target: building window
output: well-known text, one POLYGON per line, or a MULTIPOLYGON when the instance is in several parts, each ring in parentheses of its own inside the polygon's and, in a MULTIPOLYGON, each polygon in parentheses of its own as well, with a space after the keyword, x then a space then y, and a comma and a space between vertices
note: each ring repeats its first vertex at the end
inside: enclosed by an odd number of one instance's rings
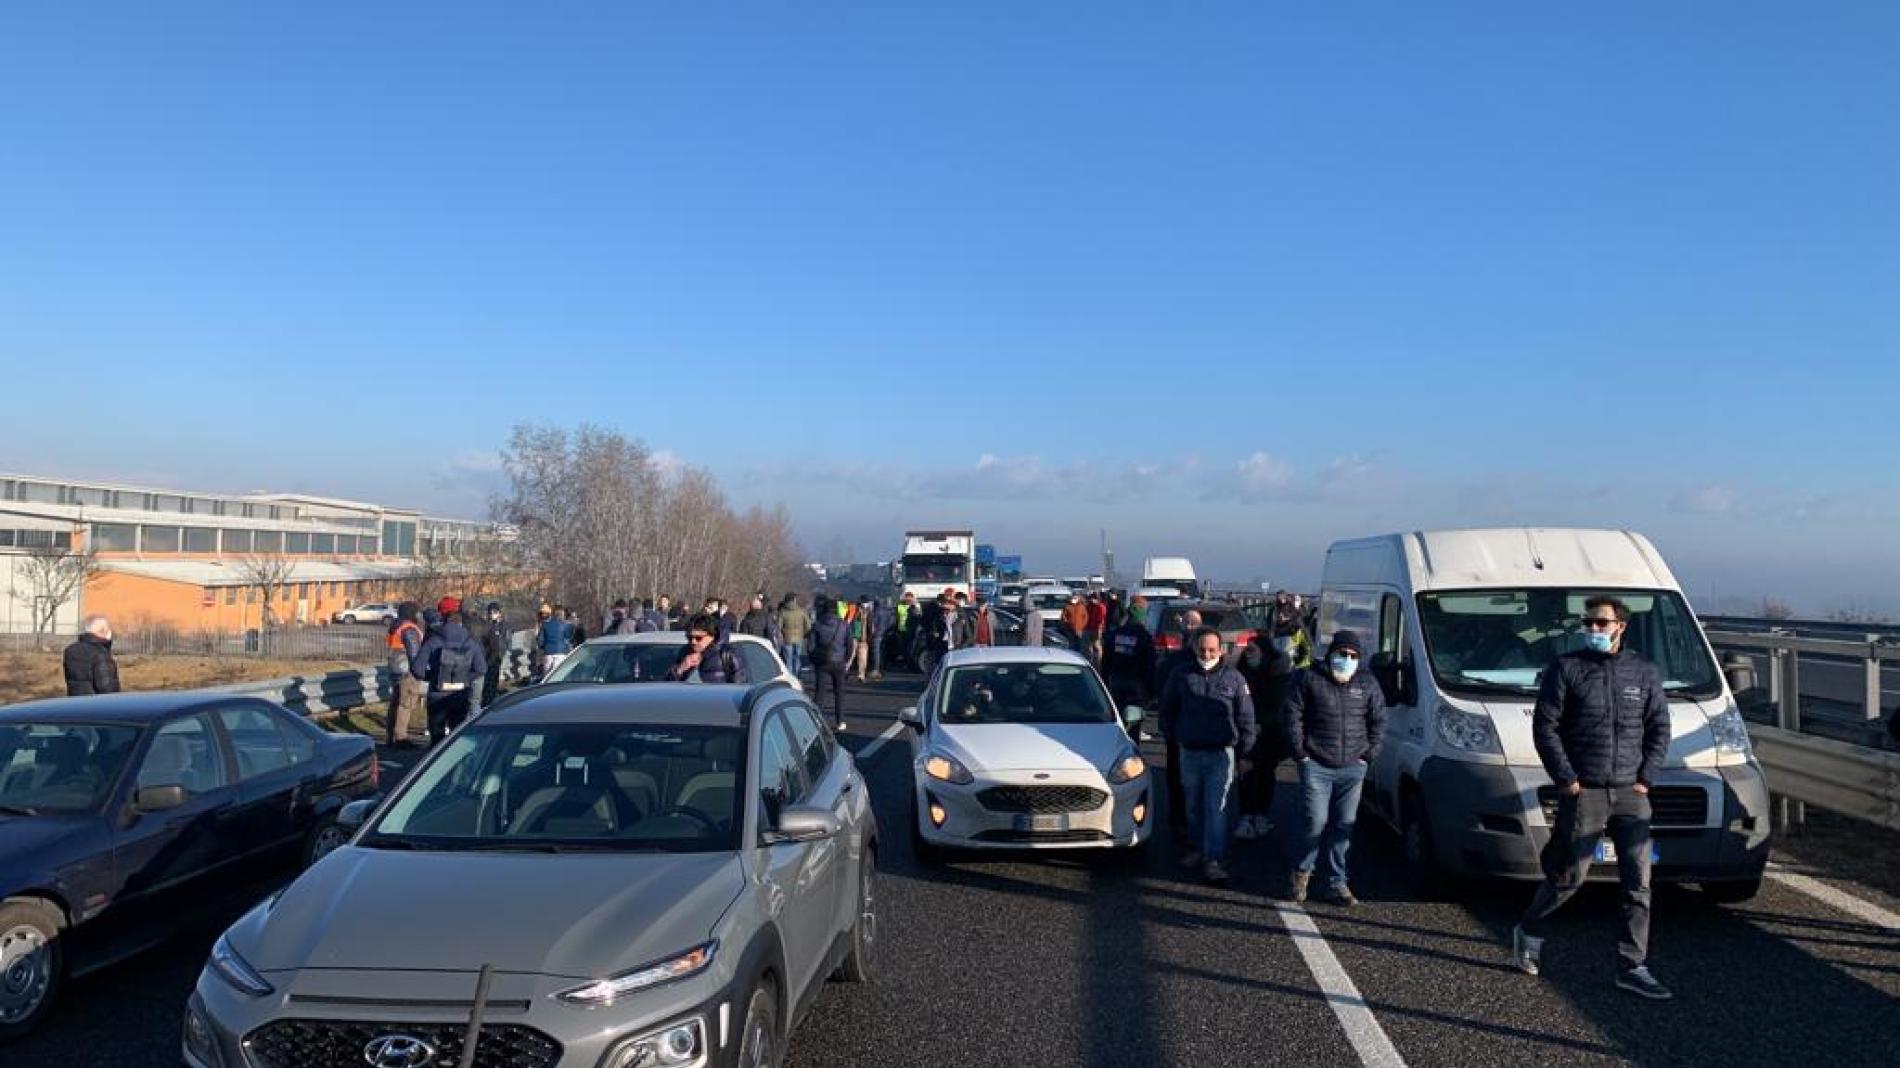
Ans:
POLYGON ((131 524, 92 524, 91 543, 94 549, 101 551, 134 551, 137 546, 137 527, 131 524))
POLYGON ((308 600, 311 594, 311 584, 306 582, 299 584, 298 597, 301 599, 308 600))
POLYGON ((317 533, 312 535, 312 550, 313 554, 325 555, 335 553, 335 536, 327 533, 317 533))
POLYGON ((241 554, 250 554, 253 550, 253 532, 248 530, 223 529, 221 533, 221 552, 226 555, 241 554))
POLYGON ((61 487, 54 484, 31 482, 20 482, 19 487, 19 499, 28 502, 54 504, 61 503, 61 487))
POLYGON ((227 606, 235 606, 237 602, 237 595, 238 591, 237 587, 227 587, 225 590, 224 603, 227 606))
POLYGON ((279 506, 272 505, 268 509, 268 515, 270 519, 276 520, 282 518, 281 510, 279 506))
POLYGON ((175 553, 181 551, 182 531, 180 527, 162 526, 142 526, 141 531, 141 551, 153 553, 175 553))
POLYGON ((15 543, 17 532, 11 529, 0 529, 0 548, 9 547, 13 547, 15 543))
POLYGON ((291 532, 286 535, 286 553, 293 555, 302 555, 310 552, 310 537, 309 533, 291 532))
POLYGON ((276 554, 282 552, 283 533, 278 531, 257 531, 254 536, 253 551, 259 554, 276 554))
POLYGON ((259 596, 256 587, 245 587, 245 604, 256 604, 259 596))
POLYGON ((185 552, 213 554, 217 552, 217 532, 214 528, 189 527, 184 529, 183 542, 185 552))
POLYGON ((292 584, 286 583, 281 587, 280 594, 280 598, 283 602, 288 603, 292 601, 294 592, 292 584))

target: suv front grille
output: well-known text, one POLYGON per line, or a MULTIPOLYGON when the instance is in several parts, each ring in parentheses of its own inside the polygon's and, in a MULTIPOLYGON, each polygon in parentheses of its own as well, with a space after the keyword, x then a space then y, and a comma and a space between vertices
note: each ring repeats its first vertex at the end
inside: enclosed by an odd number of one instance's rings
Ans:
MULTIPOLYGON (((1709 805, 1709 793, 1701 786, 1652 786, 1649 795, 1652 812, 1651 826, 1655 829, 1678 828, 1701 828, 1707 825, 1709 805)), ((1547 824, 1554 827, 1556 822, 1559 793, 1558 787, 1552 785, 1538 788, 1538 797, 1547 824)))
POLYGON ((982 806, 992 812, 1026 814, 1047 814, 1088 812, 1099 808, 1109 796, 1099 789, 1083 786, 997 786, 982 790, 976 796, 982 806))
MULTIPOLYGON (((467 1025, 459 1023, 406 1024, 300 1019, 281 1019, 264 1025, 245 1038, 244 1047, 251 1062, 259 1068, 360 1068, 367 1063, 366 1050, 373 1039, 396 1034, 425 1041, 436 1051, 431 1065, 459 1065, 467 1025)), ((561 1059, 562 1045, 539 1031, 520 1024, 483 1024, 475 1060, 476 1068, 551 1068, 561 1059)))

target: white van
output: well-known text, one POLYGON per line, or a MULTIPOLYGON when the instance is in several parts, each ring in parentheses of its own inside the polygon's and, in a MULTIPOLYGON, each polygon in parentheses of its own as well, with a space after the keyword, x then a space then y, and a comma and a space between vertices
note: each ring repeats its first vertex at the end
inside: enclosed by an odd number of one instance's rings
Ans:
POLYGON ((1187 558, 1165 557, 1152 557, 1144 560, 1140 586, 1145 587, 1168 587, 1184 597, 1197 598, 1204 594, 1191 561, 1187 558))
MULTIPOLYGON (((1531 714, 1543 668, 1584 644, 1579 621, 1588 596, 1614 594, 1631 609, 1625 644, 1657 666, 1669 689, 1674 732, 1664 769, 1652 785, 1654 882, 1697 882, 1714 900, 1746 900, 1758 890, 1767 858, 1770 825, 1767 790, 1737 707, 1710 646, 1671 572, 1645 536, 1621 530, 1501 529, 1396 534, 1335 543, 1328 551, 1317 627, 1321 649, 1340 628, 1357 631, 1389 707, 1385 744, 1368 778, 1363 802, 1402 835, 1409 866, 1422 886, 1447 873, 1541 879, 1539 855, 1554 822, 1557 794, 1533 747, 1531 714)), ((1591 877, 1614 878, 1613 852, 1605 848, 1591 877)))

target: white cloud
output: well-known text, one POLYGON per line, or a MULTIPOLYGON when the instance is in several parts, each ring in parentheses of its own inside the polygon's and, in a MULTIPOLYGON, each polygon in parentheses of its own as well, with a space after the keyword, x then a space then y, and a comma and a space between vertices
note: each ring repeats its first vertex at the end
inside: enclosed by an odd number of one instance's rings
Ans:
POLYGON ((1725 515, 1734 512, 1740 502, 1739 494, 1731 488, 1718 484, 1709 484, 1677 494, 1670 504, 1677 510, 1706 515, 1725 515))
POLYGON ((1294 478, 1294 471, 1290 463, 1262 451, 1255 451, 1235 465, 1241 491, 1250 494, 1282 490, 1292 485, 1294 478))

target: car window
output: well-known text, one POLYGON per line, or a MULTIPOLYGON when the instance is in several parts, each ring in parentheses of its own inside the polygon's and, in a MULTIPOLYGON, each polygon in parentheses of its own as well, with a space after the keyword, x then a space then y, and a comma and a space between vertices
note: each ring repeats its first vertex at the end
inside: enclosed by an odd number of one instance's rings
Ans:
POLYGON ((209 719, 202 713, 169 721, 157 731, 141 765, 136 782, 138 787, 181 785, 190 793, 201 794, 217 789, 229 781, 224 761, 209 719))
POLYGON ((72 812, 97 810, 115 786, 139 735, 136 728, 129 725, 15 722, 0 726, 0 804, 33 812, 72 812))
POLYGON ((546 682, 589 682, 622 683, 666 680, 685 645, 681 642, 608 642, 584 644, 547 675, 546 682))
POLYGON ((220 709, 217 713, 236 755, 240 780, 248 780, 289 766, 294 762, 282 733, 270 715, 254 705, 220 709))
POLYGON ((785 706, 786 720, 792 731, 796 748, 801 755, 808 779, 814 784, 822 780, 830 767, 835 741, 831 734, 822 726, 815 709, 802 703, 785 706))
POLYGON ((749 642, 736 642, 732 645, 741 655, 752 682, 756 683, 770 680, 779 676, 781 670, 773 653, 762 646, 749 642))
POLYGON ((782 715, 774 711, 760 727, 760 818, 762 827, 775 827, 782 810, 803 800, 805 784, 800 757, 788 732, 782 715))
POLYGON ((941 681, 935 699, 942 699, 938 717, 943 724, 1011 723, 1116 723, 1114 709, 1097 678, 1086 666, 1060 663, 999 663, 952 668, 941 681))

